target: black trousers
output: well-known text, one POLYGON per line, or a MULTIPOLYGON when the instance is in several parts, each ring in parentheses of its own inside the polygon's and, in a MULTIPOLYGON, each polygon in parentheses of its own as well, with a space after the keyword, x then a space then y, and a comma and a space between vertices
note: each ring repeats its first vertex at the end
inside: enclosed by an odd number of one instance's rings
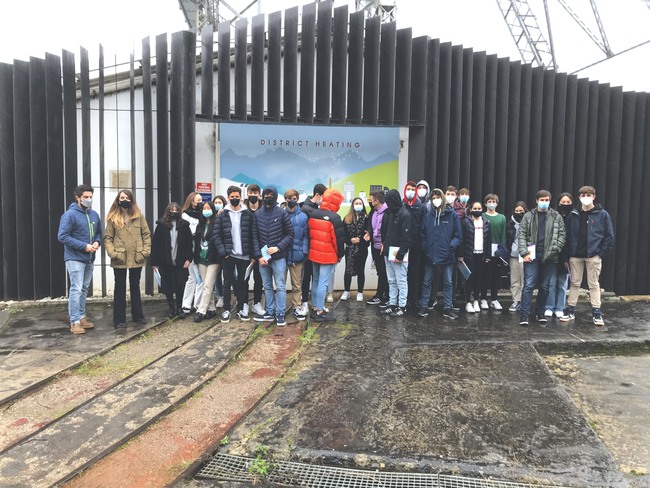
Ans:
POLYGON ((233 288, 237 303, 237 311, 242 310, 244 305, 247 301, 248 294, 244 278, 246 269, 251 261, 234 258, 231 256, 224 259, 222 264, 223 278, 223 300, 224 304, 223 309, 229 311, 231 308, 231 287, 233 288))
POLYGON ((167 265, 162 265, 158 267, 161 277, 161 285, 166 296, 170 309, 178 309, 182 307, 183 296, 186 283, 189 276, 189 272, 188 269, 181 266, 167 265), (174 302, 174 293, 176 296, 176 302, 174 302))
MULTIPOLYGON (((363 292, 365 283, 365 266, 368 254, 368 251, 366 247, 361 247, 359 250, 355 260, 355 268, 357 279, 357 289, 359 293, 363 292)), ((344 275, 344 287, 345 291, 350 291, 352 279, 352 276, 346 273, 344 275)), ((346 270, 347 268, 347 253, 346 255, 346 270)))
MULTIPOLYGON (((260 303, 262 298, 263 290, 263 284, 261 275, 259 269, 259 263, 256 259, 251 275, 254 281, 253 292, 253 303, 260 303)), ((248 288, 250 279, 249 275, 249 279, 245 281, 245 289, 247 294, 246 297, 246 302, 248 295, 248 288)))
POLYGON ((113 314, 113 320, 114 324, 126 322, 126 279, 128 270, 129 280, 131 308, 131 316, 133 321, 144 319, 141 297, 140 286, 142 267, 125 269, 114 268, 114 291, 113 314))
POLYGON ((498 299, 498 292, 500 285, 501 275, 501 271, 498 265, 499 258, 493 257, 489 263, 484 263, 483 270, 481 292, 481 299, 487 299, 488 292, 488 288, 490 288, 490 300, 494 301, 498 299))
POLYGON ((306 260, 303 265, 303 279, 301 292, 302 294, 302 303, 309 302, 310 287, 313 273, 313 266, 311 260, 306 260))
POLYGON ((375 296, 379 298, 384 301, 387 301, 389 297, 388 292, 388 282, 384 257, 380 254, 380 250, 373 247, 371 252, 372 256, 378 276, 378 280, 377 291, 375 296))
POLYGON ((470 270, 471 274, 465 285, 465 297, 468 303, 469 302, 473 293, 474 300, 478 300, 482 291, 482 284, 484 275, 485 263, 484 258, 482 253, 473 255, 471 259, 465 259, 464 261, 470 270))

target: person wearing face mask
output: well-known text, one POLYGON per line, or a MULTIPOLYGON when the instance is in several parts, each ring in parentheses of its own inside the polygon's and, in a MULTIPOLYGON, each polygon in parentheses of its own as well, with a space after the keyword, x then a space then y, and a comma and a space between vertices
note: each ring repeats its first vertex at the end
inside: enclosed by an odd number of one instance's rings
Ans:
POLYGON ((524 271, 523 267, 523 263, 519 260, 518 241, 520 225, 524 215, 529 209, 524 201, 519 201, 514 204, 513 212, 507 224, 506 233, 506 246, 510 253, 509 261, 510 267, 510 290, 513 301, 509 309, 510 312, 518 312, 520 308, 522 290, 524 281, 523 276, 524 271))
POLYGON ((266 309, 264 315, 257 315, 254 320, 264 322, 275 321, 278 327, 285 326, 286 288, 285 280, 287 263, 286 256, 293 243, 294 233, 290 218, 287 212, 280 209, 277 203, 278 197, 277 189, 272 186, 266 186, 262 193, 263 206, 254 213, 253 226, 253 240, 254 256, 258 261, 263 283, 266 302, 266 309), (263 256, 262 249, 266 250, 263 256), (276 291, 274 294, 274 283, 276 291))
POLYGON ((176 202, 172 202, 166 208, 161 219, 158 220, 152 239, 150 262, 154 271, 158 270, 161 278, 161 287, 166 296, 169 309, 169 318, 177 316, 184 318, 182 307, 183 295, 188 276, 188 270, 193 258, 193 239, 189 222, 181 217, 181 208, 176 202))
POLYGON ((203 287, 200 301, 196 305, 196 311, 194 322, 200 322, 204 319, 210 319, 216 316, 216 311, 214 287, 215 283, 220 267, 220 261, 212 237, 217 219, 217 211, 215 206, 212 202, 208 201, 202 203, 202 213, 194 237, 194 250, 193 261, 198 267, 203 287))
POLYGON ((241 189, 236 186, 230 186, 227 190, 229 203, 219 215, 214 229, 212 233, 212 243, 222 261, 223 273, 223 310, 221 314, 221 323, 228 323, 231 319, 231 293, 233 288, 236 301, 236 315, 239 320, 246 321, 250 320, 249 314, 248 293, 245 278, 246 270, 249 265, 254 263, 252 234, 253 230, 253 213, 244 206, 241 199, 241 189))
MULTIPOLYGON (((449 185, 445 191, 445 198, 446 204, 450 205, 453 208, 462 224, 467 215, 466 211, 469 198, 469 195, 463 204, 461 203, 458 197, 458 191, 455 186, 449 185)), ((456 305, 456 298, 459 296, 464 299, 465 295, 465 280, 463 276, 459 271, 457 267, 453 267, 453 295, 454 311, 458 311, 460 309, 456 305)))
POLYGON ((142 270, 151 251, 151 236, 147 222, 136 202, 133 193, 129 190, 121 190, 107 213, 104 243, 107 255, 111 258, 111 266, 114 272, 113 324, 120 329, 126 327, 126 278, 128 269, 131 304, 131 316, 133 321, 138 324, 143 325, 147 323, 143 312, 140 289, 140 281, 142 270))
POLYGON ((294 189, 290 189, 285 192, 284 196, 287 206, 285 210, 289 215, 294 232, 293 243, 287 254, 287 265, 290 275, 292 288, 291 297, 294 317, 300 321, 305 320, 309 313, 308 304, 303 304, 301 300, 302 296, 303 268, 309 253, 309 238, 308 219, 307 215, 303 212, 298 204, 299 193, 294 189))
POLYGON ((471 313, 480 313, 479 299, 481 290, 481 281, 484 267, 484 263, 489 262, 491 258, 491 239, 490 224, 488 220, 483 217, 483 207, 481 202, 473 202, 469 207, 468 216, 461 221, 462 231, 462 243, 459 253, 459 261, 464 262, 471 272, 465 287, 466 312, 471 313), (474 302, 471 300, 473 291, 474 302))
POLYGON ((575 319, 575 310, 584 273, 586 269, 589 291, 589 296, 592 308, 592 319, 594 324, 598 326, 604 326, 604 321, 601 310, 601 298, 599 278, 602 267, 602 260, 613 248, 615 239, 612 221, 607 211, 599 204, 594 202, 597 193, 593 186, 584 186, 579 189, 580 207, 572 211, 567 219, 567 245, 568 249, 571 283, 566 307, 560 320, 564 322, 575 319))
POLYGON ((443 204, 444 200, 444 193, 436 187, 431 193, 431 205, 423 219, 420 232, 424 251, 424 275, 420 305, 418 316, 425 318, 428 314, 428 305, 431 295, 436 296, 441 274, 443 279, 443 299, 444 303, 443 316, 450 319, 456 319, 457 315, 453 309, 453 267, 457 261, 456 252, 461 243, 462 235, 460 220, 450 205, 443 204))
MULTIPOLYGON (((312 196, 306 198, 301 207, 301 209, 309 219, 313 212, 318 209, 322 201, 322 197, 328 187, 321 183, 316 183, 313 188, 312 196)), ((303 310, 309 310, 309 297, 313 273, 313 268, 312 263, 308 258, 303 265, 302 303, 303 310)))
MULTIPOLYGON (((248 295, 249 282, 251 275, 253 278, 253 301, 252 312, 258 315, 262 315, 265 313, 265 309, 262 304, 263 287, 263 283, 259 268, 259 264, 256 260, 252 271, 245 283, 248 295)), ((244 201, 244 205, 254 214, 261 206, 261 188, 256 184, 252 184, 247 187, 246 192, 247 197, 244 201)))
POLYGON ((371 193, 368 202, 371 209, 367 222, 367 228, 364 234, 364 240, 370 243, 371 255, 374 262, 378 278, 377 290, 374 296, 365 302, 369 305, 377 305, 381 308, 386 308, 388 305, 388 282, 385 261, 381 254, 381 250, 383 241, 382 230, 382 223, 388 208, 384 201, 385 197, 384 191, 376 191, 371 193))
POLYGON ((425 205, 429 203, 430 186, 427 181, 423 180, 417 181, 416 190, 417 196, 420 202, 425 205))
POLYGON ((344 301, 349 299, 352 279, 353 276, 357 276, 357 290, 356 301, 363 302, 363 293, 365 282, 365 266, 368 254, 368 247, 369 243, 364 239, 364 235, 367 228, 367 221, 368 217, 363 199, 357 196, 352 202, 350 209, 343 220, 346 236, 344 286, 344 291, 341 297, 344 301))
MULTIPOLYGON (((550 319, 554 316, 559 319, 563 316, 563 311, 565 307, 568 282, 569 265, 568 246, 565 244, 560 253, 557 265, 555 270, 551 277, 549 287, 549 295, 546 303, 545 316, 550 319)), ((573 209, 573 196, 569 193, 565 192, 559 195, 557 210, 562 217, 566 227, 567 219, 573 209)))
POLYGON ((532 295, 535 287, 539 282, 539 287, 536 304, 535 319, 543 325, 547 322, 544 312, 549 290, 550 279, 556 268, 560 252, 565 245, 566 237, 564 222, 560 214, 556 211, 550 208, 551 194, 546 190, 539 190, 536 195, 537 206, 523 216, 520 226, 518 241, 518 251, 523 260, 524 270, 524 283, 520 308, 520 325, 528 326, 531 309, 532 295))
MULTIPOLYGON (((409 251, 408 280, 408 289, 407 306, 413 314, 417 314, 421 289, 423 273, 423 269, 421 265, 422 259, 422 242, 417 238, 412 238, 410 242, 409 251)), ((419 229, 426 209, 425 205, 421 203, 417 195, 417 184, 413 181, 408 181, 404 189, 404 197, 403 202, 405 207, 409 212, 411 219, 411 229, 419 229)))
MULTIPOLYGON (((198 268, 198 264, 192 261, 189 268, 189 273, 187 282, 185 286, 181 309, 180 318, 184 318, 190 314, 193 306, 196 308, 200 302, 203 289, 203 283, 200 277, 200 273, 198 268)), ((200 221, 203 204, 202 195, 196 192, 191 192, 186 198, 182 210, 182 219, 188 222, 192 237, 193 244, 196 234, 196 230, 200 221)))
POLYGON ((79 185, 74 189, 75 201, 61 217, 58 233, 58 240, 64 247, 64 260, 70 283, 68 307, 71 333, 76 335, 85 333, 86 329, 91 329, 95 325, 86 317, 86 303, 87 293, 92 279, 95 256, 102 242, 102 227, 98 213, 91 209, 94 190, 90 185, 79 185))
POLYGON ((458 199, 456 204, 454 208, 458 215, 461 220, 467 215, 467 208, 471 197, 471 193, 468 188, 461 188, 458 192, 458 199))
MULTIPOLYGON (((506 242, 506 220, 504 215, 497 212, 496 209, 499 203, 499 196, 491 193, 485 196, 484 202, 487 209, 483 216, 490 222, 492 249, 491 251, 493 259, 486 263, 482 283, 482 288, 480 306, 483 311, 492 308, 495 310, 502 310, 502 306, 498 300, 498 291, 500 287, 500 283, 504 268, 503 261, 499 259, 495 251, 495 247, 505 248, 506 242), (487 299, 488 291, 488 287, 490 290, 490 299, 489 304, 487 299)), ((500 256, 506 258, 507 254, 500 256)))

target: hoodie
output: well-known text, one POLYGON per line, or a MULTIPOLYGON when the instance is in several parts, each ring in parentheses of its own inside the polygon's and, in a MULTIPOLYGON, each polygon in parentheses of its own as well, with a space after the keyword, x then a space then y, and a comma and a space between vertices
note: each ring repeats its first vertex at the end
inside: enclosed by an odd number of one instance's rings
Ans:
POLYGON ((337 213, 344 198, 338 190, 334 189, 327 189, 323 195, 322 202, 318 210, 313 211, 308 221, 309 233, 309 260, 315 263, 322 264, 335 264, 344 256, 345 232, 345 227, 340 217, 337 213))
POLYGON ((262 255, 261 250, 265 245, 269 247, 278 247, 280 251, 273 255, 273 259, 278 259, 285 258, 293 243, 294 232, 288 213, 284 211, 277 205, 278 193, 276 188, 272 186, 264 187, 262 195, 270 192, 273 196, 273 201, 269 207, 263 202, 259 209, 254 213, 253 226, 253 240, 254 258, 259 259, 262 255))
MULTIPOLYGON (((415 229, 415 233, 420 228, 423 216, 426 209, 424 204, 419 199, 417 195, 417 189, 415 196, 409 200, 406 196, 406 187, 410 185, 416 187, 418 185, 412 181, 408 181, 405 186, 403 192, 404 197, 403 200, 405 208, 409 211, 411 221, 411 229, 415 229)), ((411 238, 410 250, 417 250, 421 249, 421 243, 419 239, 415 239, 411 238)))
POLYGON ((416 190, 416 194, 418 197, 421 203, 425 204, 429 201, 430 191, 430 186, 427 181, 423 180, 419 180, 421 181, 418 181, 416 187, 421 185, 425 185, 427 190, 427 194, 423 197, 419 197, 419 195, 417 195, 417 188, 416 190))
POLYGON ((411 236, 410 232, 411 224, 411 220, 410 213, 402 203, 402 198, 397 190, 390 190, 387 194, 385 200, 389 212, 384 217, 382 223, 381 230, 383 238, 383 250, 382 255, 388 256, 390 247, 399 247, 396 257, 401 262, 409 249, 411 242, 411 236))
POLYGON ((71 204, 60 220, 58 235, 59 242, 64 245, 64 261, 77 261, 85 263, 90 263, 95 261, 96 252, 86 252, 86 244, 92 244, 95 242, 102 243, 102 228, 100 219, 98 213, 91 209, 87 210, 75 202, 71 204))

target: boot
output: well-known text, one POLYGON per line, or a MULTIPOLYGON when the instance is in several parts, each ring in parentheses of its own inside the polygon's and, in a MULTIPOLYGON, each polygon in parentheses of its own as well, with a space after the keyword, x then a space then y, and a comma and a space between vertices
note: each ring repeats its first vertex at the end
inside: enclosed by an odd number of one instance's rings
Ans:
POLYGON ((174 318, 177 314, 176 310, 174 306, 173 300, 169 301, 168 299, 168 317, 170 318, 174 318))

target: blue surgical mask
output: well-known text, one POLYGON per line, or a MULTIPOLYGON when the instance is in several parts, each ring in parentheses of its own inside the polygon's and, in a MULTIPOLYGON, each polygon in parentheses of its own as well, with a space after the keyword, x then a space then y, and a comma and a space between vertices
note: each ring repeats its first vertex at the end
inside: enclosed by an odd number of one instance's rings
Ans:
POLYGON ((538 206, 539 210, 546 210, 549 208, 550 204, 550 202, 544 201, 540 201, 539 203, 538 201, 538 206))
POLYGON ((353 206, 355 207, 354 208, 355 212, 362 212, 363 208, 363 205, 357 204, 353 206))
POLYGON ((460 195, 459 198, 460 202, 464 204, 468 203, 470 197, 468 196, 470 195, 460 195))
POLYGON ((222 210, 224 206, 223 205, 222 203, 215 203, 214 205, 216 210, 218 211, 222 210))
POLYGON ((208 209, 209 210, 203 210, 202 213, 205 218, 208 218, 213 215, 213 214, 212 210, 208 209))

